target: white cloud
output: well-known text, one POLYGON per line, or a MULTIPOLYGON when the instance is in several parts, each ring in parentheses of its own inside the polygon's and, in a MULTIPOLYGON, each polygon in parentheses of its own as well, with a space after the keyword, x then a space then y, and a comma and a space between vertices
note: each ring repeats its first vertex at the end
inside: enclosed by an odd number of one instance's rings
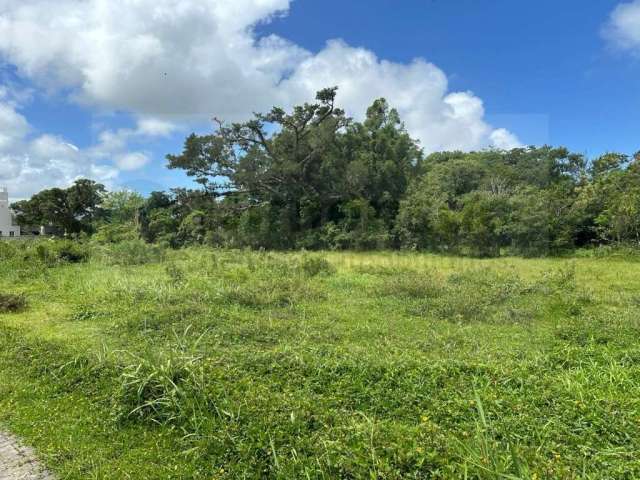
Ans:
POLYGON ((139 141, 143 140, 148 142, 157 137, 166 137, 178 129, 176 125, 170 122, 158 119, 150 118, 140 118, 135 128, 122 128, 115 130, 104 130, 98 134, 98 138, 99 142, 89 150, 91 156, 100 159, 105 159, 114 158, 115 164, 123 170, 134 170, 139 169, 148 164, 151 160, 147 154, 143 154, 139 152, 126 152, 128 144, 133 141, 139 141))
POLYGON ((463 93, 447 95, 447 79, 444 73, 434 65, 418 59, 407 65, 380 60, 371 52, 362 48, 354 48, 341 41, 330 41, 325 48, 316 55, 309 57, 301 63, 290 78, 284 82, 283 89, 299 99, 310 98, 316 90, 326 86, 339 85, 339 102, 349 113, 361 116, 375 98, 386 97, 390 104, 398 109, 410 132, 421 139, 424 147, 429 151, 441 148, 474 148, 480 144, 476 129, 485 130, 489 129, 482 121, 482 103, 469 94, 463 93))
MULTIPOLYGON (((451 149, 467 150, 497 145, 493 142, 495 130, 485 122, 483 102, 470 92, 460 92, 448 93, 448 83, 446 75, 436 66, 419 58, 408 64, 401 64, 378 59, 372 52, 363 48, 354 48, 339 40, 329 41, 323 50, 316 55, 308 57, 282 85, 284 91, 294 94, 297 100, 308 98, 318 89, 333 85, 339 86, 339 103, 351 114, 361 117, 374 98, 385 97, 393 107, 397 108, 410 133, 421 140, 423 147, 428 151, 451 149)), ((519 144, 514 135, 510 134, 514 144, 519 144)))
POLYGON ((88 152, 81 149, 59 137, 45 134, 30 139, 29 134, 32 130, 27 121, 12 105, 4 102, 0 99, 0 169, 0 185, 9 187, 12 198, 25 198, 42 189, 57 186, 62 187, 67 186, 78 178, 87 177, 110 185, 116 178, 119 172, 113 166, 95 161, 88 152))
POLYGON ((12 106, 0 103, 0 150, 11 148, 18 139, 26 135, 29 129, 28 123, 24 117, 16 112, 12 106))
POLYGON ((93 179, 110 187, 115 185, 121 171, 138 170, 151 162, 151 158, 146 152, 128 152, 128 144, 132 141, 148 140, 155 137, 168 135, 177 128, 171 123, 153 119, 140 119, 136 127, 131 129, 105 130, 99 134, 97 144, 84 149, 80 148, 61 137, 48 134, 33 135, 33 130, 26 119, 18 110, 18 106, 10 100, 10 94, 3 95, 0 90, 0 186, 7 186, 13 198, 26 198, 45 188, 69 186, 74 180, 84 177, 93 179))
POLYGON ((152 136, 167 136, 174 132, 177 128, 176 125, 170 122, 153 118, 143 118, 138 120, 137 133, 141 135, 152 136))
POLYGON ((131 152, 115 156, 115 161, 116 165, 122 170, 129 171, 133 170, 137 170, 143 167, 148 164, 151 160, 149 156, 144 153, 140 152, 131 152))
POLYGON ((493 146, 499 149, 508 150, 522 146, 522 145, 516 136, 504 128, 500 128, 493 131, 490 136, 491 142, 493 146))
POLYGON ((603 31, 603 35, 614 47, 640 55, 640 0, 633 1, 619 4, 613 11, 603 31))
POLYGON ((280 38, 268 37, 256 41, 250 28, 257 22, 266 20, 288 8, 289 0, 112 0, 0 0, 0 52, 26 76, 48 87, 72 87, 80 101, 142 114, 169 115, 218 114, 232 120, 255 109, 268 108, 274 97, 274 91, 284 71, 294 67, 307 52, 280 38))
POLYGON ((314 54, 277 36, 258 38, 253 26, 287 12, 291 0, 112 0, 0 0, 0 53, 25 76, 45 86, 71 88, 78 100, 110 109, 121 109, 147 118, 139 124, 148 129, 163 130, 161 125, 148 123, 161 116, 195 116, 208 119, 213 114, 226 120, 244 119, 254 111, 267 110, 274 102, 286 106, 310 99, 317 89, 336 84, 340 86, 339 100, 351 114, 361 117, 375 97, 385 96, 401 113, 412 134, 420 139, 428 150, 446 148, 472 149, 492 145, 493 128, 485 122, 482 101, 469 92, 448 93, 446 75, 434 65, 419 59, 407 65, 378 59, 372 52, 337 41, 329 42, 321 52, 314 54))

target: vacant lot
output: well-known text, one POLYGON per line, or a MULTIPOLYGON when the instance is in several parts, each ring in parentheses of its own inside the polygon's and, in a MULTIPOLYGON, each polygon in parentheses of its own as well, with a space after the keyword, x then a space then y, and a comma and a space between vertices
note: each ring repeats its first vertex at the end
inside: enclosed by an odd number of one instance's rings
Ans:
POLYGON ((65 479, 381 478, 637 478, 640 473, 640 263, 611 258, 470 260, 415 254, 280 254, 199 249, 166 251, 134 244, 92 250, 87 260, 81 248, 34 245, 5 248, 0 253, 0 291, 7 306, 0 314, 0 424, 34 447, 45 464, 65 479))

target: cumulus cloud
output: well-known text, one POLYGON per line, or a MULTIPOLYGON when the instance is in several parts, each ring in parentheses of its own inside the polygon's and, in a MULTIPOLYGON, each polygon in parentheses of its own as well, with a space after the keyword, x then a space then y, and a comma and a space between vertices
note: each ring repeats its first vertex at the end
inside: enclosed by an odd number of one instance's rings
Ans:
POLYGON ((267 107, 274 90, 284 71, 293 67, 307 52, 276 36, 256 40, 249 28, 257 22, 264 21, 288 8, 289 0, 139 0, 134 2, 125 0, 5 0, 6 7, 0 10, 0 50, 25 75, 49 87, 70 87, 75 89, 78 99, 84 102, 141 113, 176 115, 210 114, 213 107, 217 113, 231 118, 259 107, 267 107))
POLYGON ((444 72, 431 63, 418 59, 409 64, 400 64, 379 59, 368 49, 351 47, 342 41, 329 41, 325 48, 316 55, 307 57, 282 85, 283 90, 298 98, 309 98, 316 90, 328 85, 339 85, 339 103, 351 113, 360 117, 374 98, 385 97, 393 107, 397 108, 409 131, 420 140, 427 151, 447 149, 459 149, 466 150, 493 145, 492 140, 493 128, 484 121, 484 109, 482 101, 470 92, 460 92, 448 93, 448 81, 444 72))
POLYGON ((118 173, 116 169, 108 165, 92 163, 91 161, 85 160, 83 154, 57 139, 47 139, 38 146, 34 144, 24 144, 20 152, 0 152, 0 185, 9 187, 12 199, 27 198, 39 190, 56 186, 65 187, 69 185, 76 179, 84 177, 94 179, 107 185, 111 185, 116 178, 118 173), (53 151, 44 156, 40 156, 43 152, 42 148, 44 144, 51 147, 53 151))
POLYGON ((140 152, 131 152, 115 156, 115 161, 116 165, 122 170, 128 171, 132 170, 136 170, 141 168, 148 164, 151 160, 147 154, 140 152))
POLYGON ((500 128, 493 131, 490 136, 491 142, 495 148, 507 150, 519 147, 523 146, 522 145, 514 134, 503 128, 500 128))
MULTIPOLYGON (((103 108, 124 110, 145 119, 139 122, 139 130, 158 135, 172 131, 167 120, 179 121, 182 117, 209 118, 212 114, 229 121, 244 119, 254 111, 266 110, 275 103, 285 107, 311 99, 317 89, 335 85, 340 86, 339 101, 350 114, 362 118, 369 104, 377 97, 385 96, 399 110, 410 132, 421 141, 426 150, 514 146, 519 143, 514 135, 501 129, 496 130, 484 120, 483 101, 470 92, 449 92, 446 74, 421 58, 405 65, 380 59, 368 49, 352 47, 341 41, 330 41, 321 52, 312 53, 278 36, 259 37, 253 27, 287 11, 291 0, 120 0, 0 0, 0 55, 16 66, 21 74, 44 87, 72 92, 75 100, 103 108)), ((112 134, 105 142, 122 140, 128 133, 112 134)))
POLYGON ((149 141, 160 136, 166 136, 175 131, 176 127, 170 123, 152 119, 140 119, 134 129, 103 130, 98 136, 98 141, 95 145, 82 149, 61 137, 48 134, 35 134, 27 120, 19 111, 20 106, 7 91, 0 90, 0 186, 9 186, 12 198, 25 198, 42 189, 56 186, 64 188, 80 177, 90 178, 112 187, 117 182, 120 171, 129 171, 141 169, 152 161, 150 155, 145 152, 129 151, 129 142, 149 141))
POLYGON ((603 35, 614 47, 640 55, 640 0, 633 1, 619 4, 613 11, 610 16, 608 23, 604 26, 603 35))
POLYGON ((81 177, 88 177, 109 184, 117 178, 118 170, 108 163, 97 162, 88 151, 84 151, 60 137, 46 134, 31 136, 32 129, 27 120, 16 109, 12 102, 5 97, 0 96, 0 185, 10 187, 11 198, 25 198, 42 189, 54 186, 64 187, 81 177))
MULTIPOLYGON (((167 137, 179 128, 173 123, 161 120, 149 118, 143 118, 138 120, 136 128, 122 128, 115 130, 104 130, 100 132, 98 136, 99 142, 90 149, 91 155, 97 158, 108 158, 117 154, 116 159, 116 164, 120 165, 122 163, 117 159, 124 156, 127 152, 123 152, 132 141, 151 141, 155 138, 160 137, 167 137)), ((131 165, 124 170, 132 170, 140 168, 149 163, 148 162, 125 162, 124 165, 131 165), (131 167, 134 165, 139 165, 136 167, 131 167)))

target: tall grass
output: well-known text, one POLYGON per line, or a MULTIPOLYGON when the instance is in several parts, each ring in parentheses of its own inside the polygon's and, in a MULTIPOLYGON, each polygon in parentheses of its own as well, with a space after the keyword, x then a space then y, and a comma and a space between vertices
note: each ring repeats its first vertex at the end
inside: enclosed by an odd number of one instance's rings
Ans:
POLYGON ((633 478, 640 475, 636 454, 640 444, 638 425, 638 358, 640 266, 589 258, 530 260, 518 259, 464 260, 420 254, 282 253, 196 249, 149 251, 138 246, 88 246, 88 256, 79 263, 60 258, 48 266, 37 256, 36 243, 0 250, 0 292, 25 292, 29 308, 0 313, 0 422, 27 439, 62 478, 275 478, 374 478, 378 479, 475 478, 633 478), (16 273, 7 266, 24 271, 16 288, 16 273), (107 257, 126 251, 119 261, 107 257))

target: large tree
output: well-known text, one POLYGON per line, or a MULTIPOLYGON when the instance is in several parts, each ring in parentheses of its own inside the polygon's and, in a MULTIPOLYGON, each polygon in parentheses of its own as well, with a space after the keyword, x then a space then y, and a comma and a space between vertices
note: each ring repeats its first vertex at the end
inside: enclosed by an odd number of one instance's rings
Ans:
POLYGON ((417 143, 408 135, 397 113, 382 99, 377 99, 368 110, 365 122, 359 123, 349 118, 335 105, 337 88, 329 88, 317 92, 316 102, 296 106, 289 112, 275 106, 268 114, 256 114, 250 121, 228 125, 216 119, 216 132, 206 136, 190 135, 186 141, 181 155, 168 155, 169 168, 181 168, 203 185, 212 198, 224 198, 221 204, 238 217, 238 233, 249 245, 282 248, 297 246, 311 247, 342 247, 370 244, 372 238, 388 238, 399 207, 399 203, 411 179, 419 169, 422 155, 417 143), (357 235, 345 234, 355 223, 368 240, 356 239, 357 235), (362 229, 362 223, 366 217, 369 227, 362 229))
POLYGON ((18 223, 22 225, 52 225, 61 228, 67 234, 92 231, 96 220, 105 214, 102 203, 106 191, 103 185, 87 179, 80 179, 75 181, 73 185, 67 189, 55 188, 44 190, 36 194, 31 199, 13 203, 12 208, 16 213, 18 223))

